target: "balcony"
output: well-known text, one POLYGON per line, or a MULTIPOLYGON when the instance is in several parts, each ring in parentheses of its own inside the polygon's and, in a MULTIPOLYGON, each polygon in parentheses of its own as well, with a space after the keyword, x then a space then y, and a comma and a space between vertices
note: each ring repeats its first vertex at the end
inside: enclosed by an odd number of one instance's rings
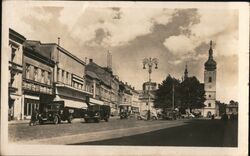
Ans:
POLYGON ((23 79, 23 89, 26 90, 27 90, 35 92, 48 94, 52 94, 52 86, 50 85, 45 84, 41 83, 31 80, 27 79, 23 79))

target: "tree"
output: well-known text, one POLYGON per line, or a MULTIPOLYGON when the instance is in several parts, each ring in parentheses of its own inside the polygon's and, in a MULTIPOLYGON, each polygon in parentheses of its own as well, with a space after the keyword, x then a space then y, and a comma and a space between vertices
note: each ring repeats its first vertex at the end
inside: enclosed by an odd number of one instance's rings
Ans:
POLYGON ((202 86, 201 84, 196 77, 188 77, 182 82, 180 86, 181 102, 182 105, 180 106, 186 109, 189 108, 190 110, 198 108, 202 108, 206 105, 204 105, 205 97, 205 92, 203 84, 202 86))
POLYGON ((157 108, 172 108, 173 104, 173 99, 174 101, 175 107, 180 103, 180 94, 179 96, 180 81, 174 78, 169 75, 168 75, 164 81, 159 85, 159 89, 156 91, 156 95, 155 106, 157 108), (173 98, 173 90, 174 92, 174 100, 173 98))
POLYGON ((226 104, 224 103, 219 102, 221 101, 216 101, 216 105, 217 105, 219 109, 219 113, 220 117, 221 115, 226 113, 226 104))

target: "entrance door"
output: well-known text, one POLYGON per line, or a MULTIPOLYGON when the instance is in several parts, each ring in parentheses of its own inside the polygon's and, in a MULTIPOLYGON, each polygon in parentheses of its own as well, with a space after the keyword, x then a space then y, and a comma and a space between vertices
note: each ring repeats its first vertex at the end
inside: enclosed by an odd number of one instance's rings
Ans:
POLYGON ((26 119, 29 119, 30 118, 32 114, 35 109, 39 109, 39 100, 29 99, 25 98, 24 107, 24 115, 26 119))
POLYGON ((210 118, 212 114, 211 114, 210 110, 207 114, 207 117, 210 118))

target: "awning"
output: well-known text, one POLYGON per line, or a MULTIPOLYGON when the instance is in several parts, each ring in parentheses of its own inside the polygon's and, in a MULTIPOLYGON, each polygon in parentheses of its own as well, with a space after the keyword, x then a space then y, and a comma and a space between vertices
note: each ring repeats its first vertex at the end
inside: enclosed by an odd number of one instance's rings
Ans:
POLYGON ((104 105, 104 102, 96 99, 90 98, 89 101, 90 105, 98 104, 99 105, 104 105))
POLYGON ((64 101, 64 106, 66 107, 79 108, 86 109, 88 107, 86 103, 82 101, 78 101, 71 99, 73 100, 62 98, 60 98, 60 100, 58 100, 58 97, 57 100, 60 101, 64 101))

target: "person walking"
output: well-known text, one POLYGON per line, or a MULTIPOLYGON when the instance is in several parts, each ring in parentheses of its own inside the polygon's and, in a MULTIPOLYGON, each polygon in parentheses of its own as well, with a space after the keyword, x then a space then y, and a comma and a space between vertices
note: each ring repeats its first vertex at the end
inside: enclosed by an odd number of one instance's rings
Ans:
POLYGON ((31 118, 29 125, 31 126, 35 126, 37 124, 38 118, 38 110, 36 109, 34 109, 32 113, 31 118))

